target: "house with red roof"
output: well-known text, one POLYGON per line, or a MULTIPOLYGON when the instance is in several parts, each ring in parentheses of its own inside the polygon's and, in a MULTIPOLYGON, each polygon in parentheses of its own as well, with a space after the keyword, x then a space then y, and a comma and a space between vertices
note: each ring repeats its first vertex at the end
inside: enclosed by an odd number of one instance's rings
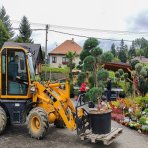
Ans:
MULTIPOLYGON (((66 59, 66 55, 69 51, 72 52, 76 52, 79 56, 80 54, 82 52, 82 48, 75 42, 74 43, 74 39, 70 40, 68 40, 64 41, 64 42, 54 49, 49 53, 49 62, 52 68, 53 67, 57 67, 55 68, 61 67, 65 67, 68 61, 67 57, 66 59)), ((80 61, 79 57, 80 56, 76 57, 75 61, 74 61, 78 66, 79 61, 80 61)))

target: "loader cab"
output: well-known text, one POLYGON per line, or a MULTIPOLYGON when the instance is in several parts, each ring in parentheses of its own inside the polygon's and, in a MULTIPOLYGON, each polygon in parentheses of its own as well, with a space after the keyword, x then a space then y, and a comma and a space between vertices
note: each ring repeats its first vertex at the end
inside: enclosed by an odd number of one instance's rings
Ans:
POLYGON ((1 73, 1 77, 0 94, 1 98, 10 99, 14 98, 25 99, 29 98, 29 86, 31 82, 31 77, 33 78, 34 73, 33 70, 33 66, 31 60, 32 60, 31 57, 24 48, 14 48, 10 47, 12 48, 3 48, 1 51, 1 56, 0 54, 1 62, 1 67, 0 69, 1 73), (30 67, 32 68, 29 68, 30 67))

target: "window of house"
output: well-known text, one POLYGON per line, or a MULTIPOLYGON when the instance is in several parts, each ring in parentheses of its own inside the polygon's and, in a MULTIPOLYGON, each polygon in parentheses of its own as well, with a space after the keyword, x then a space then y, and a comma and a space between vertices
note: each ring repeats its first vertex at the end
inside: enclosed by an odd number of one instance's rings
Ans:
POLYGON ((67 64, 68 60, 66 57, 62 57, 62 64, 67 64))
POLYGON ((52 57, 52 63, 56 63, 57 61, 57 57, 52 57))

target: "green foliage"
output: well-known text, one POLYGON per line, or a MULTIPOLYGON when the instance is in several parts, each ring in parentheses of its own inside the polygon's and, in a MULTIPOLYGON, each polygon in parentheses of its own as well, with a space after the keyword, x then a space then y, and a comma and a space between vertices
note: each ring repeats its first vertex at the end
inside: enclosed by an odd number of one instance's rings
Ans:
POLYGON ((43 66, 42 69, 42 73, 43 71, 44 73, 46 68, 46 72, 51 72, 58 73, 63 73, 68 74, 69 72, 69 68, 54 68, 47 66, 48 67, 43 66))
POLYGON ((90 88, 94 87, 95 79, 94 80, 94 75, 92 73, 89 77, 89 81, 90 87, 89 85, 90 88))
POLYGON ((84 60, 84 64, 83 67, 84 65, 84 70, 87 71, 93 71, 94 69, 95 61, 96 61, 94 57, 90 55, 91 56, 87 56, 84 60))
POLYGON ((117 70, 115 73, 115 77, 118 78, 120 78, 120 74, 117 70))
POLYGON ((137 49, 136 51, 136 55, 139 56, 144 56, 144 50, 142 49, 137 49))
POLYGON ((83 50, 80 54, 80 59, 82 62, 85 58, 86 57, 90 55, 90 52, 87 50, 83 50))
POLYGON ((80 87, 81 85, 85 80, 86 76, 86 74, 84 72, 82 72, 78 74, 78 79, 77 83, 80 87))
POLYGON ((6 11, 3 5, 0 10, 0 19, 3 23, 5 28, 8 33, 10 38, 14 35, 14 34, 12 27, 12 23, 11 25, 9 15, 7 15, 6 11))
POLYGON ((131 59, 131 58, 136 56, 136 54, 135 43, 136 42, 132 41, 132 44, 128 53, 128 58, 131 59))
POLYGON ((123 69, 119 69, 118 71, 120 74, 121 77, 124 73, 123 69))
POLYGON ((77 56, 78 56, 76 52, 71 52, 69 50, 67 54, 66 52, 66 57, 68 60, 67 66, 70 68, 69 77, 70 78, 72 78, 72 69, 76 68, 75 67, 75 65, 74 61, 77 56))
POLYGON ((110 78, 114 78, 115 76, 115 72, 111 71, 109 71, 109 76, 110 78))
POLYGON ((102 80, 100 81, 106 81, 109 76, 109 72, 107 70, 103 69, 102 69, 98 71, 97 75, 98 81, 102 80))
POLYGON ((96 47, 91 50, 91 55, 95 57, 97 57, 103 53, 102 49, 100 47, 96 47))
POLYGON ((107 63, 112 61, 113 59, 113 54, 112 53, 108 51, 109 52, 106 52, 101 55, 101 59, 102 63, 107 63))
POLYGON ((146 39, 142 37, 143 38, 139 38, 135 40, 135 44, 136 48, 143 49, 146 47, 148 47, 148 41, 146 39))
POLYGON ((122 74, 121 78, 122 82, 124 80, 124 76, 122 74))
POLYGON ((89 92, 89 97, 92 102, 96 103, 98 99, 99 99, 104 91, 102 88, 102 87, 97 88, 99 87, 94 87, 90 89, 89 92))
POLYGON ((148 44, 147 47, 144 48, 144 54, 147 59, 148 57, 148 44))
POLYGON ((98 46, 99 45, 99 41, 95 38, 88 38, 85 42, 83 48, 84 50, 88 50, 89 51, 94 48, 98 46))
POLYGON ((118 58, 122 61, 120 62, 126 63, 127 62, 127 58, 126 51, 122 49, 120 51, 119 49, 118 58))
POLYGON ((140 75, 144 77, 147 77, 148 75, 147 76, 147 72, 143 67, 140 72, 140 75))
POLYGON ((146 116, 142 116, 139 120, 139 123, 143 125, 144 125, 148 124, 146 123, 147 119, 146 116))
POLYGON ((115 45, 114 42, 111 46, 111 52, 115 58, 117 56, 117 52, 115 48, 115 45))
POLYGON ((131 59, 133 60, 130 60, 130 65, 131 65, 133 70, 135 70, 135 66, 138 62, 139 64, 139 60, 135 59, 131 59))
POLYGON ((0 48, 3 46, 4 42, 8 40, 10 37, 9 33, 8 32, 4 26, 1 20, 0 21, 0 48))
POLYGON ((115 59, 114 57, 112 61, 118 63, 122 61, 118 58, 116 56, 115 59))
POLYGON ((138 63, 135 65, 135 69, 138 74, 139 74, 142 69, 143 65, 140 63, 138 63))
POLYGON ((20 24, 19 29, 19 35, 16 40, 16 42, 31 43, 34 41, 30 38, 32 33, 32 30, 31 30, 29 22, 26 16, 23 16, 23 17, 20 24))
POLYGON ((124 77, 126 80, 129 76, 129 74, 128 73, 124 73, 124 77))

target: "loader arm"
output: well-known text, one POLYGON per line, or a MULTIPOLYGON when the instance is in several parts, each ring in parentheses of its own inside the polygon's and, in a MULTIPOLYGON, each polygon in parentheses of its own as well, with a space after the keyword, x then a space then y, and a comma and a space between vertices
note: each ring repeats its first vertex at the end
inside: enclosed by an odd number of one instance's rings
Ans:
POLYGON ((36 94, 33 95, 33 102, 39 102, 37 106, 39 106, 46 110, 48 116, 51 112, 55 115, 56 119, 59 118, 61 118, 65 124, 67 128, 71 130, 75 130, 76 128, 75 116, 74 116, 76 112, 72 102, 69 96, 69 84, 66 80, 65 87, 65 89, 61 89, 60 87, 60 83, 49 84, 48 86, 44 86, 38 82, 34 82, 34 84, 36 88, 36 94))

